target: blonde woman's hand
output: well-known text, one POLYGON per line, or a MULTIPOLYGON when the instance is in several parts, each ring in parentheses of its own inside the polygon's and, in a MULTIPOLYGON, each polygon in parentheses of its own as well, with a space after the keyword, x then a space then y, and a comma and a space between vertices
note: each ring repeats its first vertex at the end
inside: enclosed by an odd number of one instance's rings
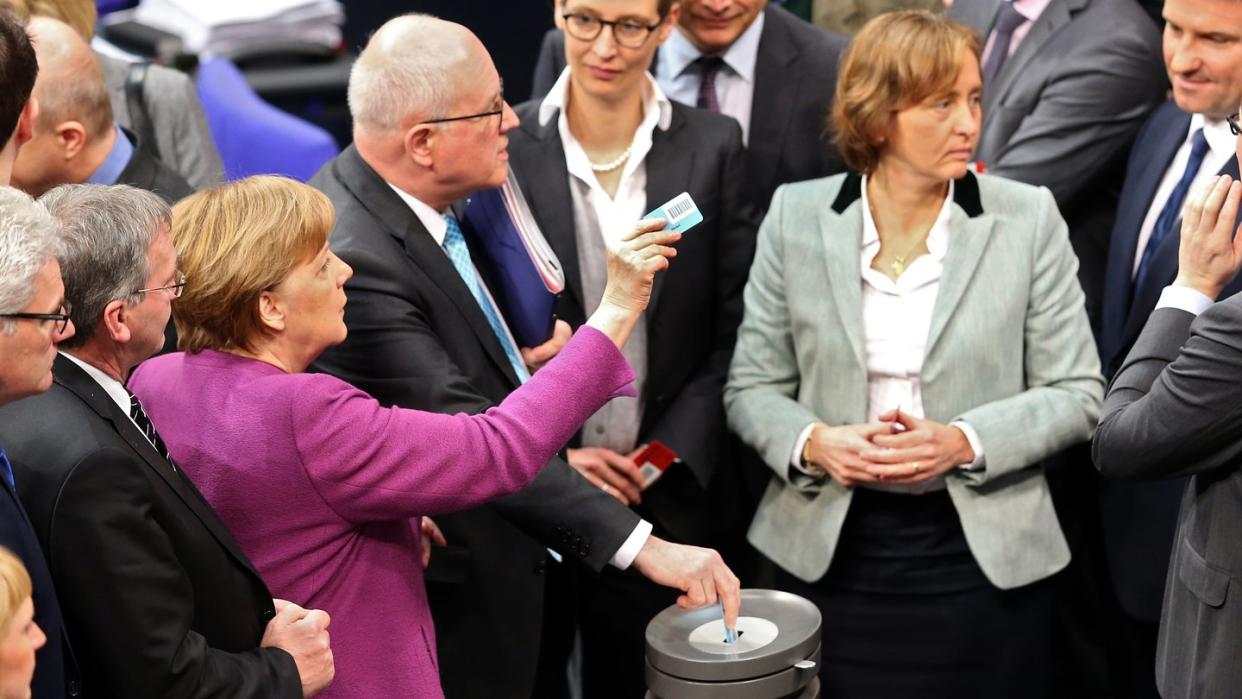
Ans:
POLYGON ((607 243, 607 282, 600 305, 586 323, 604 333, 619 347, 623 346, 639 316, 649 302, 655 275, 668 267, 670 258, 676 256, 676 249, 670 246, 680 240, 680 233, 663 229, 667 222, 662 219, 640 220, 629 233, 607 243))
POLYGON ((903 483, 916 483, 936 477, 962 464, 971 463, 976 457, 966 436, 960 429, 930 420, 913 417, 896 409, 880 416, 881 421, 894 425, 901 425, 902 430, 874 436, 871 440, 872 446, 860 455, 867 463, 867 472, 882 482, 903 483))
POLYGON ((863 452, 873 449, 874 445, 871 441, 874 437, 890 433, 892 428, 889 424, 860 424, 832 426, 820 422, 812 429, 804 452, 808 464, 822 470, 834 480, 849 488, 859 483, 875 482, 880 479, 869 471, 870 464, 860 456, 863 452))

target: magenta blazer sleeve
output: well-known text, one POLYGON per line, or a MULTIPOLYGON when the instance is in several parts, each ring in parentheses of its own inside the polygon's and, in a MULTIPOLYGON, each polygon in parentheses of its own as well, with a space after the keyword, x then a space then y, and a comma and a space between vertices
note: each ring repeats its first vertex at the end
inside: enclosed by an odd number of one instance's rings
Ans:
POLYGON ((288 377, 302 382, 288 403, 297 455, 317 492, 341 518, 356 523, 460 510, 524 488, 593 413, 614 396, 634 396, 632 369, 610 340, 596 329, 583 327, 557 356, 499 405, 479 415, 447 415, 400 408, 385 408, 365 392, 326 375, 302 374, 288 377))

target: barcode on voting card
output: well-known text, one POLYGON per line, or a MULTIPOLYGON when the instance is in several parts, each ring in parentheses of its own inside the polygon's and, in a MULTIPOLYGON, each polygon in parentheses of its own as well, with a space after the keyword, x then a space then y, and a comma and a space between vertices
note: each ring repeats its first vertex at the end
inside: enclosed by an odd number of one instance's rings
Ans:
POLYGON ((692 200, 688 194, 684 194, 665 208, 671 223, 675 222, 686 214, 692 211, 695 207, 692 200))

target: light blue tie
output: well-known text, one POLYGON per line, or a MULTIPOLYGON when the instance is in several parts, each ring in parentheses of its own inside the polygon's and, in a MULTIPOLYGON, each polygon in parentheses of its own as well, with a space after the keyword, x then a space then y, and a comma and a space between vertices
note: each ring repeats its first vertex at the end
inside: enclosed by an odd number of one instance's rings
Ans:
POLYGON ((452 214, 445 214, 447 226, 443 247, 453 265, 471 292, 484 314, 494 334, 504 350, 519 381, 524 382, 528 379, 529 375, 517 349, 511 341, 498 311, 480 284, 458 221, 452 214))

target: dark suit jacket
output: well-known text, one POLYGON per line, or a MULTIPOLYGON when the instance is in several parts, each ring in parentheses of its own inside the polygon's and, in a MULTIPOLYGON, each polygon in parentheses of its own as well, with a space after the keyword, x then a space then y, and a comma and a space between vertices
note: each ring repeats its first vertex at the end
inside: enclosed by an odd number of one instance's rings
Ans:
MULTIPOLYGON (((742 313, 742 292, 754 251, 758 217, 747 182, 745 157, 738 125, 728 117, 674 104, 668 130, 655 129, 647 158, 646 211, 688 191, 706 218, 677 244, 678 255, 668 270, 657 276, 645 318, 648 330, 648 368, 639 443, 660 439, 677 452, 689 469, 673 468, 647 492, 638 511, 680 540, 708 545, 728 514, 725 504, 704 496, 719 474, 733 471, 722 401, 723 386, 742 313)), ((539 101, 530 101, 515 109, 523 125, 510 133, 511 166, 528 199, 537 222, 564 267, 567 289, 558 300, 557 315, 576 328, 586 321, 567 165, 555 115, 541 126, 538 119, 539 101)))
MULTIPOLYGON (((4 477, 0 475, 0 546, 9 550, 22 561, 33 582, 34 621, 46 633, 47 643, 36 654, 36 665, 32 681, 32 699, 59 699, 66 696, 73 697, 82 693, 72 655, 68 648, 64 624, 53 581, 32 524, 17 494, 4 477)), ((13 446, 0 440, 0 448, 13 446)), ((19 409, 26 404, 24 400, 18 402, 19 409)))
POLYGON ((50 563, 89 697, 301 697, 301 682, 292 657, 283 650, 258 647, 267 623, 274 615, 270 593, 228 531, 188 479, 161 457, 97 382, 64 356, 55 359, 53 385, 49 392, 0 409, 0 442, 6 444, 39 541, 50 563))
POLYGON ((129 162, 118 177, 117 184, 125 184, 156 193, 171 205, 195 191, 183 177, 159 160, 141 140, 130 131, 125 130, 126 135, 134 145, 134 151, 129 162))
POLYGON ((1104 416, 1095 435, 1093 453, 1096 465, 1106 476, 1143 478, 1190 476, 1181 505, 1160 621, 1160 633, 1156 656, 1156 682, 1162 698, 1235 697, 1242 682, 1242 603, 1237 594, 1242 584, 1242 508, 1242 404, 1238 399, 1238 386, 1242 379, 1242 296, 1236 295, 1212 306, 1197 318, 1176 308, 1154 310, 1113 382, 1104 403, 1104 416))
MULTIPOLYGON (((385 404, 448 413, 479 413, 500 402, 520 384, 475 299, 444 253, 410 209, 351 146, 310 180, 334 202, 337 223, 331 238, 332 250, 354 268, 354 276, 346 283, 348 340, 320 356, 313 368, 333 374, 369 393, 385 404)), ((533 688, 543 613, 545 545, 578 558, 595 570, 602 569, 637 525, 639 519, 556 457, 525 490, 474 509, 436 518, 450 544, 434 551, 426 577, 430 603, 436 625, 442 685, 448 697, 530 697, 533 688), (487 672, 481 672, 477 660, 480 641, 504 650, 493 656, 487 672)))
MULTIPOLYGON (((837 150, 827 142, 825 131, 836 85, 839 59, 847 44, 845 36, 820 29, 770 2, 764 10, 764 26, 760 36, 754 80, 755 84, 747 146, 747 170, 751 188, 761 211, 766 211, 775 190, 780 184, 825 176, 844 171, 845 167, 837 150)), ((560 30, 553 29, 545 36, 534 78, 532 97, 540 99, 548 92, 565 66, 564 39, 560 30)))
MULTIPOLYGON (((1105 375, 1112 377, 1132 347, 1156 305, 1162 290, 1176 278, 1180 237, 1180 221, 1156 250, 1141 288, 1135 286, 1132 273, 1140 229, 1169 165, 1186 137, 1191 117, 1170 101, 1157 108, 1144 125, 1131 152, 1111 240, 1104 285, 1103 312, 1096 334, 1105 375)), ((1102 525, 1108 565, 1116 593, 1124 609, 1133 617, 1154 623, 1159 616, 1179 504, 1186 480, 1178 479, 1139 481, 1104 481, 1100 487, 1102 525)), ((1232 157, 1220 172, 1238 177, 1237 159, 1232 157)), ((1221 298, 1232 295, 1242 288, 1242 278, 1228 285, 1221 298)))
MULTIPOLYGON (((1167 84, 1161 59, 1159 31, 1134 0, 1052 0, 984 94, 982 129, 976 155, 990 173, 1050 188, 1069 227, 1072 244, 1080 262, 1079 279, 1086 295, 1088 314, 1094 324, 1099 321, 1104 271, 1126 156, 1136 134, 1150 111, 1164 98, 1167 84)), ((976 28, 986 40, 1002 0, 956 0, 947 11, 950 17, 976 28)))

